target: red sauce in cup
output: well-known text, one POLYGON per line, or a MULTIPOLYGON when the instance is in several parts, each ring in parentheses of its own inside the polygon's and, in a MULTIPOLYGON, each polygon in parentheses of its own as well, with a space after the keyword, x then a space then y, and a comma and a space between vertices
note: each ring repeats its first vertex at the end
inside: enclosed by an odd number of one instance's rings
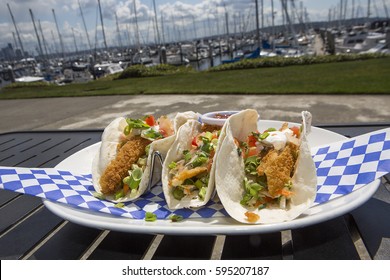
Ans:
POLYGON ((226 119, 230 117, 232 115, 230 114, 223 114, 217 113, 219 114, 215 114, 214 117, 214 118, 219 119, 226 119))

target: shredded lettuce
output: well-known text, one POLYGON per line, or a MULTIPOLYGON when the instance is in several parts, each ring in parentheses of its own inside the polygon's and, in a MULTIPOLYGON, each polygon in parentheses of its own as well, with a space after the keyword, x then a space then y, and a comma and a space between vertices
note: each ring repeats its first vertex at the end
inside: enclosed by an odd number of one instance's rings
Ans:
POLYGON ((127 125, 124 130, 124 134, 127 135, 133 130, 131 129, 146 129, 151 127, 142 120, 143 119, 138 119, 126 118, 127 125))
POLYGON ((135 190, 138 188, 143 174, 142 168, 138 167, 138 165, 133 165, 132 168, 133 169, 129 171, 129 176, 128 176, 123 179, 123 183, 129 186, 130 189, 135 190))
POLYGON ((257 199, 259 196, 259 191, 263 190, 264 188, 264 186, 260 185, 260 184, 247 179, 248 178, 244 178, 244 183, 243 181, 245 193, 242 200, 241 199, 240 204, 245 206, 249 206, 249 202, 253 199, 257 200, 257 199))
POLYGON ((257 175, 257 169, 260 163, 260 159, 258 156, 254 155, 255 156, 251 156, 245 159, 245 171, 247 174, 256 175, 257 175))
POLYGON ((142 137, 147 139, 154 140, 158 139, 163 138, 163 135, 159 132, 153 129, 154 128, 150 128, 142 132, 142 137))

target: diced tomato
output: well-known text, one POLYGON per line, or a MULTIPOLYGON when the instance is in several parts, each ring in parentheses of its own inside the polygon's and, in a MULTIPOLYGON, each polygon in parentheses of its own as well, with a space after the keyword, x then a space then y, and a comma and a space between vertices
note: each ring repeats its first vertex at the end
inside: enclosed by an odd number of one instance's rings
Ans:
POLYGON ((256 142, 257 140, 255 136, 253 135, 249 135, 247 140, 249 147, 253 147, 256 146, 256 142))
POLYGON ((146 124, 150 126, 154 126, 155 124, 155 119, 153 115, 148 115, 147 117, 146 115, 145 122, 146 124))
POLYGON ((293 131, 293 135, 295 135, 298 139, 300 136, 300 128, 296 126, 289 128, 293 131))
POLYGON ((246 152, 246 157, 249 157, 254 156, 258 154, 258 150, 256 146, 252 147, 249 148, 247 154, 246 152))
POLYGON ((197 138, 198 137, 194 137, 191 144, 196 147, 198 147, 197 138))

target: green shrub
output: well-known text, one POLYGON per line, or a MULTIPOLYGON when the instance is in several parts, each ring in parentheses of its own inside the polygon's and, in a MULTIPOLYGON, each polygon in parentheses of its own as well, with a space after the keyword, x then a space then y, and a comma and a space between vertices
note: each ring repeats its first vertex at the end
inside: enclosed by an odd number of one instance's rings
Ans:
POLYGON ((53 84, 43 81, 40 81, 36 82, 18 82, 12 83, 6 86, 5 88, 9 89, 24 88, 29 88, 42 87, 46 87, 55 86, 57 85, 53 84))
POLYGON ((343 62, 349 61, 364 60, 368 59, 388 57, 388 55, 379 53, 368 53, 364 54, 342 54, 338 55, 316 56, 285 57, 275 56, 277 57, 262 57, 254 59, 244 59, 234 63, 224 64, 211 68, 207 71, 213 72, 220 71, 257 68, 268 67, 281 67, 299 65, 305 65, 322 63, 343 62))
POLYGON ((117 78, 118 79, 137 78, 144 77, 148 77, 161 76, 180 73, 186 73, 195 71, 190 67, 182 66, 176 67, 178 66, 176 66, 165 64, 160 64, 151 66, 139 65, 134 65, 127 68, 122 72, 121 72, 117 78))

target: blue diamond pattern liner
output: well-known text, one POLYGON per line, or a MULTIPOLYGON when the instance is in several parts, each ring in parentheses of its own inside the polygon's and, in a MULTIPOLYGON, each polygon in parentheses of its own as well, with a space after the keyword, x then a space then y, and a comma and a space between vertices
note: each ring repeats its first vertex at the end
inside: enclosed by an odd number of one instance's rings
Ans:
MULTIPOLYGON (((0 188, 12 191, 35 196, 54 201, 113 215, 135 219, 144 219, 146 211, 156 213, 158 219, 165 219, 174 214, 181 215, 185 218, 209 218, 228 215, 224 208, 216 197, 205 206, 197 209, 189 209, 169 210, 164 199, 161 183, 154 186, 149 193, 145 194, 140 198, 132 202, 127 202, 124 207, 118 208, 114 203, 99 199, 93 196, 94 191, 91 174, 81 175, 52 168, 41 169, 33 168, 26 168, 0 167, 0 188)), ((320 204, 352 192, 368 184, 390 172, 390 128, 389 128, 320 147, 313 148, 311 152, 317 169, 317 176, 318 180, 317 193, 314 204, 320 204)))
POLYGON ((366 185, 385 175, 390 172, 390 128, 381 130, 363 135, 343 141, 337 142, 327 146, 313 148, 311 151, 317 170, 317 175, 318 183, 315 204, 323 203, 335 198, 345 195, 366 185))

